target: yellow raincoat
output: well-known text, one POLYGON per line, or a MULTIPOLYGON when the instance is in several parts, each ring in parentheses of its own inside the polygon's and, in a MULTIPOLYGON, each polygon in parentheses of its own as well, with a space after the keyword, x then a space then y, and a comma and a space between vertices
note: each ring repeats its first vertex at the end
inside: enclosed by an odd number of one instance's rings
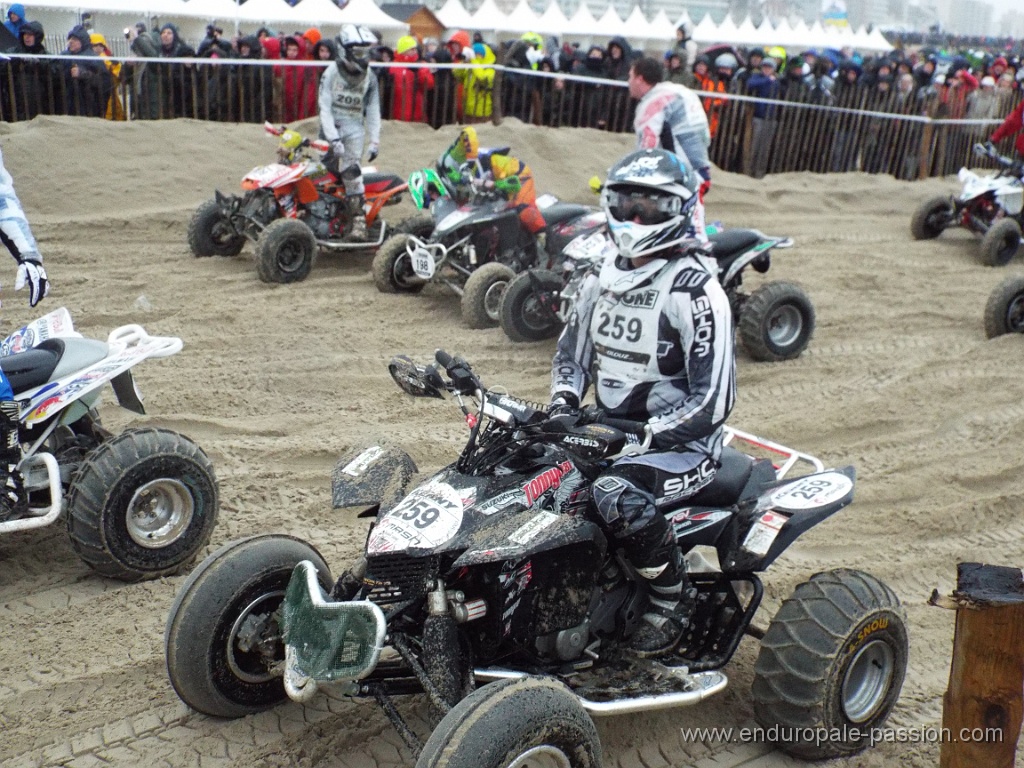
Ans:
POLYGON ((125 120, 125 114, 120 98, 120 75, 122 67, 122 63, 110 60, 112 53, 103 35, 96 33, 90 33, 90 41, 95 52, 104 59, 104 63, 111 76, 112 87, 105 114, 105 118, 109 120, 125 120), (96 50, 98 46, 102 46, 102 50, 96 50))
POLYGON ((476 55, 472 62, 465 78, 464 111, 466 118, 479 120, 490 118, 492 114, 495 71, 492 66, 496 60, 495 55, 489 45, 478 43, 472 47, 476 55))

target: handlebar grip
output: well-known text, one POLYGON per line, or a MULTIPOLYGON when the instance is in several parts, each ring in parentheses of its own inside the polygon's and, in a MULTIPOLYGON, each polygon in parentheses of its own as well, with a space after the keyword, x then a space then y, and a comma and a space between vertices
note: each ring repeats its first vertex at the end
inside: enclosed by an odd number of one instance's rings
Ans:
POLYGON ((447 370, 450 367, 455 363, 452 356, 442 349, 437 349, 435 352, 435 361, 447 370))
POLYGON ((600 423, 627 433, 642 434, 646 426, 646 422, 623 419, 619 419, 605 416, 600 419, 600 423))

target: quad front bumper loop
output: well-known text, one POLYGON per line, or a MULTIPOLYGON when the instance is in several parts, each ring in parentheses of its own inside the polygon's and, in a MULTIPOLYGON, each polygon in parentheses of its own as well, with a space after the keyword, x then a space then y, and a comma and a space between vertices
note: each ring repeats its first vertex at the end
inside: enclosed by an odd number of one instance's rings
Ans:
POLYGON ((308 701, 316 692, 319 683, 340 683, 362 679, 376 669, 386 634, 386 621, 381 608, 369 601, 350 601, 332 602, 328 600, 318 582, 316 567, 305 559, 296 565, 286 590, 283 607, 284 640, 286 644, 284 682, 287 694, 295 701, 308 701))

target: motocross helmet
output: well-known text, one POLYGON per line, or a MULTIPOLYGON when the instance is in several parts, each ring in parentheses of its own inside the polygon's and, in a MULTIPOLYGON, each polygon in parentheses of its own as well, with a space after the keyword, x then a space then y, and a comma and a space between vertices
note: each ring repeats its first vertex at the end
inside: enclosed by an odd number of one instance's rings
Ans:
POLYGON ((377 43, 377 37, 366 27, 353 24, 344 24, 337 39, 338 47, 338 54, 337 65, 342 74, 359 75, 367 71, 369 64, 371 47, 377 43))
POLYGON ((277 152, 280 159, 285 162, 290 163, 294 161, 296 152, 302 145, 303 141, 303 137, 296 131, 288 129, 282 132, 279 137, 277 152))
POLYGON ((479 153, 479 139, 476 131, 473 126, 466 126, 461 131, 449 151, 452 158, 458 164, 475 161, 479 153))
POLYGON ((610 169, 602 192, 601 205, 607 217, 611 237, 623 258, 634 259, 669 249, 688 239, 699 189, 698 177, 685 159, 663 149, 646 149, 626 155, 610 169))
POLYGON ((421 210, 429 206, 433 198, 449 196, 448 190, 438 173, 433 168, 427 168, 422 170, 414 171, 408 179, 408 188, 412 199, 416 207, 421 210))

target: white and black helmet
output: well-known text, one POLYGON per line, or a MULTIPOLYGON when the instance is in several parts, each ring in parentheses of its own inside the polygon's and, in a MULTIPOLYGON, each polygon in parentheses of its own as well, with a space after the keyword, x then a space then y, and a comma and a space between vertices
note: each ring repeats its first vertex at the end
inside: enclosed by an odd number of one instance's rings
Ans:
POLYGON ((685 159, 663 149, 646 149, 629 154, 612 166, 602 192, 601 205, 607 216, 610 234, 622 256, 631 259, 647 256, 677 246, 688 239, 698 195, 699 183, 697 176, 685 159))
POLYGON ((371 47, 377 44, 377 36, 364 26, 352 24, 343 24, 337 39, 338 51, 337 63, 340 70, 344 73, 355 75, 361 74, 367 70, 369 64, 371 47))

